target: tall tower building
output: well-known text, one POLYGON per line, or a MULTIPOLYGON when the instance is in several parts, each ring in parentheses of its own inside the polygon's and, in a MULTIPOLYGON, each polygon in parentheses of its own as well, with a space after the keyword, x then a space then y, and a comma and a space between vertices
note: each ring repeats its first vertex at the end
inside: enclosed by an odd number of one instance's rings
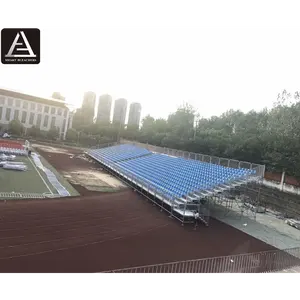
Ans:
POLYGON ((88 125, 92 124, 94 119, 95 109, 96 96, 94 92, 89 91, 84 94, 84 97, 82 105, 83 124, 84 125, 88 125))
POLYGON ((125 121, 127 109, 127 100, 123 98, 121 98, 117 100, 116 99, 115 104, 113 116, 113 123, 116 124, 120 124, 125 125, 125 121))
POLYGON ((110 118, 112 102, 112 98, 111 96, 106 94, 107 95, 102 95, 99 97, 98 110, 97 114, 97 118, 96 122, 99 123, 108 123, 110 122, 110 118))
POLYGON ((131 126, 139 126, 140 122, 141 112, 141 104, 139 103, 132 103, 130 106, 129 112, 128 125, 131 126))
POLYGON ((95 107, 96 95, 94 92, 88 91, 90 92, 85 92, 84 95, 83 103, 82 104, 82 108, 93 108, 95 107))

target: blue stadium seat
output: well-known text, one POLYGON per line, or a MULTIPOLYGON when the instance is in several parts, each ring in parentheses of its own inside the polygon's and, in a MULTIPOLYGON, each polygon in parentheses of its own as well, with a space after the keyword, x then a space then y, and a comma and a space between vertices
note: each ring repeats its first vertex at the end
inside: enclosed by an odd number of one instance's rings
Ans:
POLYGON ((116 166, 129 176, 136 176, 145 186, 149 185, 161 194, 166 198, 170 199, 174 197, 185 197, 195 192, 204 191, 217 188, 222 185, 241 180, 246 179, 251 175, 255 175, 255 171, 246 169, 236 169, 199 161, 169 156, 162 154, 152 153, 146 149, 126 144, 106 148, 90 150, 88 153, 93 157, 101 162, 109 162, 116 166))

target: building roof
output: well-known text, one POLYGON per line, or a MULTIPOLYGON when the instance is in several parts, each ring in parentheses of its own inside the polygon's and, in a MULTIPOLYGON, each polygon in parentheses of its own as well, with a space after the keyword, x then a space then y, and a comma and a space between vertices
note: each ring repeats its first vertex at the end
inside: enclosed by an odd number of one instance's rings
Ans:
POLYGON ((19 98, 19 99, 31 101, 43 104, 61 107, 64 108, 68 108, 67 105, 68 104, 64 102, 66 101, 57 100, 59 99, 49 98, 39 97, 27 94, 20 92, 15 91, 7 89, 4 89, 0 88, 0 95, 6 96, 9 97, 19 98))

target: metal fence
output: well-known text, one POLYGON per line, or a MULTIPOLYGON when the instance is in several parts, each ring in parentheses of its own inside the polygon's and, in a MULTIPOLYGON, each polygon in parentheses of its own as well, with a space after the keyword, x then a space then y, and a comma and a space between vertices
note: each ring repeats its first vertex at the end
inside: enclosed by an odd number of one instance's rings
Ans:
POLYGON ((0 192, 0 199, 7 199, 5 200, 12 199, 37 199, 52 198, 56 198, 61 197, 60 195, 47 193, 42 194, 36 193, 24 193, 6 192, 0 192))
POLYGON ((150 151, 177 157, 182 157, 187 159, 191 159, 198 160, 204 162, 211 163, 228 167, 233 168, 243 168, 248 169, 255 170, 257 175, 262 178, 264 177, 265 169, 265 165, 261 165, 248 162, 239 161, 237 160, 224 158, 213 156, 197 153, 174 149, 163 147, 156 146, 137 142, 129 141, 121 138, 121 143, 126 144, 130 144, 144 148, 148 149, 150 151))
POLYGON ((173 262, 169 263, 152 265, 129 268, 106 271, 105 273, 263 273, 274 272, 298 266, 300 266, 300 248, 290 248, 292 249, 267 251, 248 254, 243 254, 210 258, 173 262))

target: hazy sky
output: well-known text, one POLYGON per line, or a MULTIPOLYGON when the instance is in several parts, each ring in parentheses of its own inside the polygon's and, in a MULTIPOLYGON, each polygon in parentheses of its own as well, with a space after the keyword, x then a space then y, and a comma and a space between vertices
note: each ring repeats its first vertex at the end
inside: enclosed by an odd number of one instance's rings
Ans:
POLYGON ((293 92, 300 89, 299 75, 300 59, 299 29, 295 28, 223 27, 159 27, 94 27, 88 28, 70 27, 53 28, 40 26, 41 32, 41 64, 26 66, 0 65, 0 86, 44 96, 50 96, 54 90, 66 95, 67 101, 80 106, 84 92, 90 90, 95 91, 97 95, 108 93, 114 98, 124 97, 130 102, 140 102, 142 106, 142 115, 150 114, 156 117, 165 117, 184 101, 188 102, 194 106, 203 117, 218 115, 231 108, 247 111, 271 106, 278 93, 285 89, 293 92))

